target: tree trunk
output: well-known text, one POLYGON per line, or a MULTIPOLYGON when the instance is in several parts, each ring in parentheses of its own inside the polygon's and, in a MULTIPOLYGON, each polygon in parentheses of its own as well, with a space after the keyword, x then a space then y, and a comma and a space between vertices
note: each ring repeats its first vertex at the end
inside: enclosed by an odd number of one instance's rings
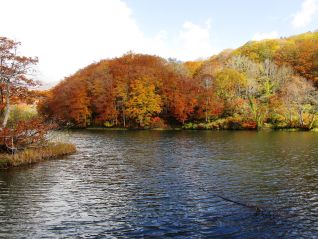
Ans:
POLYGON ((311 129, 313 128, 313 124, 314 124, 316 118, 315 114, 313 114, 308 128, 311 129))
POLYGON ((263 119, 261 114, 258 114, 257 117, 257 129, 259 130, 263 128, 263 119))
POLYGON ((208 120, 208 98, 206 99, 206 103, 205 116, 205 121, 207 124, 208 120))
MULTIPOLYGON (((4 98, 3 91, 4 90, 0 89, 0 105, 3 106, 4 102, 4 98)), ((4 112, 3 113, 3 109, 1 106, 0 115, 2 116, 4 112)))
POLYGON ((2 128, 5 128, 7 124, 8 118, 9 120, 10 110, 11 110, 10 107, 10 86, 8 82, 6 85, 6 107, 4 115, 3 123, 2 124, 2 128))
POLYGON ((254 119, 257 124, 257 129, 258 127, 258 117, 255 107, 254 103, 251 97, 248 97, 250 109, 251 109, 254 119))
POLYGON ((304 125, 303 115, 303 111, 301 109, 299 112, 299 116, 300 126, 303 127, 304 125))
POLYGON ((125 111, 125 107, 123 110, 123 125, 125 129, 126 127, 126 122, 125 111))

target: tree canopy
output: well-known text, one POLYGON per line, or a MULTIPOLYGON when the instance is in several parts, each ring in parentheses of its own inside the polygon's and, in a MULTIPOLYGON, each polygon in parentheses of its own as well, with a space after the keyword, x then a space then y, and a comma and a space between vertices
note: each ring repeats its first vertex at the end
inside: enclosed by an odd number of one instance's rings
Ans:
POLYGON ((137 54, 130 52, 118 58, 104 60, 90 65, 69 76, 51 90, 41 101, 38 107, 40 112, 48 119, 55 119, 61 124, 65 124, 77 127, 100 126, 114 126, 143 128, 152 127, 153 122, 160 120, 165 125, 183 125, 194 122, 212 125, 222 119, 222 124, 215 127, 226 128, 230 127, 249 128, 261 128, 265 125, 271 125, 275 127, 291 127, 312 128, 316 124, 317 102, 318 64, 318 33, 307 33, 300 35, 281 39, 250 42, 235 50, 226 50, 215 56, 203 61, 182 62, 172 59, 167 60, 156 56, 137 54))

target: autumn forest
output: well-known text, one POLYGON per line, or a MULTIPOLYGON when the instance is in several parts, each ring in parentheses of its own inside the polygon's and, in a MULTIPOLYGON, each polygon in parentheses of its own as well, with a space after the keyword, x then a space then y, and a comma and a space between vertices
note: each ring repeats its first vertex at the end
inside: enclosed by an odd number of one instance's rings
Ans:
POLYGON ((157 128, 182 127, 186 129, 251 129, 272 128, 278 129, 291 128, 311 129, 318 126, 317 116, 318 106, 318 32, 272 40, 252 41, 235 50, 226 50, 206 60, 180 62, 174 59, 164 59, 156 56, 137 54, 130 52, 118 58, 104 60, 94 63, 66 78, 43 96, 38 107, 40 112, 48 119, 54 119, 62 125, 68 125, 72 127, 90 127, 94 126, 109 127, 142 128, 157 128))

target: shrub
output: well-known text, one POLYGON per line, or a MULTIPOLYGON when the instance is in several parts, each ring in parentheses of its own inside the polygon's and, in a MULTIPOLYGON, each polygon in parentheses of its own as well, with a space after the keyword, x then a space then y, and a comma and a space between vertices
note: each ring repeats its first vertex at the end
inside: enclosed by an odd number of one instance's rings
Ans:
POLYGON ((183 129, 194 130, 192 129, 197 129, 198 127, 198 125, 197 124, 192 122, 187 122, 189 123, 185 123, 182 127, 183 129))
POLYGON ((150 128, 166 128, 167 126, 164 121, 164 120, 159 117, 154 117, 152 118, 151 119, 149 125, 150 128))
POLYGON ((52 124, 45 124, 39 119, 32 119, 30 120, 17 122, 12 128, 5 127, 0 130, 0 151, 7 151, 11 152, 17 150, 23 149, 31 145, 42 145, 46 141, 45 137, 49 130, 55 129, 56 125, 52 124))
POLYGON ((114 123, 107 121, 105 123, 104 121, 104 126, 108 128, 115 126, 114 125, 114 123))
POLYGON ((226 118, 222 118, 206 123, 194 123, 190 122, 183 125, 183 129, 190 129, 211 130, 220 130, 225 129, 223 130, 230 129, 236 130, 241 129, 254 129, 258 128, 256 122, 250 119, 243 119, 239 116, 233 116, 231 117, 226 118))
POLYGON ((17 104, 19 105, 12 105, 11 107, 10 116, 8 121, 8 125, 12 127, 13 126, 19 122, 21 121, 34 119, 37 115, 36 107, 31 105, 21 104, 17 104))

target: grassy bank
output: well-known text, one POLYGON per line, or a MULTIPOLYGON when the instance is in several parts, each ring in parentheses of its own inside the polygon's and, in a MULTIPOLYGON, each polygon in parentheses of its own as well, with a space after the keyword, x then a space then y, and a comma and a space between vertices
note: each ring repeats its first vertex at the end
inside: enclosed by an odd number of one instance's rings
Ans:
POLYGON ((20 152, 18 152, 12 155, 3 153, 4 154, 0 154, 0 169, 2 169, 19 166, 31 164, 46 160, 47 160, 70 154, 76 152, 76 148, 75 145, 68 143, 52 143, 48 145, 41 148, 34 148, 26 149, 20 152))

